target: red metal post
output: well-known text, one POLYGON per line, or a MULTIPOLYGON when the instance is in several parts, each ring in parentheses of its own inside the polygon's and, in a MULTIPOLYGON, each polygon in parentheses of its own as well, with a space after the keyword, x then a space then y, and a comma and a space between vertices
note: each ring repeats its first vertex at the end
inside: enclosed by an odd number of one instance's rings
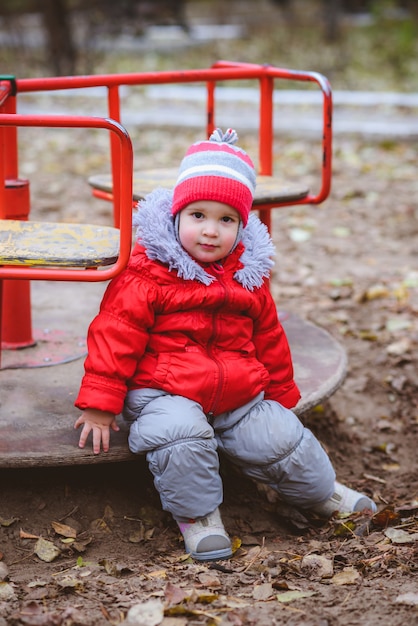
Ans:
POLYGON ((273 173, 273 139, 274 135, 273 128, 273 100, 274 80, 267 75, 261 77, 259 82, 260 92, 260 108, 259 113, 260 117, 259 124, 259 173, 262 175, 267 175, 271 176, 273 173))
MULTIPOLYGON (((18 160, 17 129, 12 127, 1 128, 0 141, 0 179, 2 191, 0 195, 0 219, 28 220, 30 208, 29 180, 18 178, 18 160)), ((2 286, 2 296, 0 302, 2 307, 0 336, 1 340, 0 349, 13 349, 31 346, 35 343, 32 332, 30 281, 4 280, 2 286)), ((0 105, 0 113, 16 114, 16 95, 11 95, 0 105)))
MULTIPOLYGON (((108 88, 108 105, 109 117, 115 121, 120 122, 120 108, 119 85, 110 85, 108 88)), ((112 176, 113 183, 117 179, 120 166, 120 152, 117 137, 111 132, 110 139, 110 145, 112 176)), ((120 204, 120 199, 115 184, 113 184, 113 210, 114 226, 119 228, 120 218, 119 208, 120 204)))
POLYGON ((215 126, 215 90, 216 86, 215 81, 209 81, 206 83, 207 93, 207 116, 206 125, 207 138, 209 138, 214 130, 215 126))
MULTIPOLYGON (((273 140, 274 136, 273 125, 273 101, 274 79, 266 74, 261 77, 259 81, 260 92, 259 127, 259 174, 266 175, 272 176, 273 172, 273 140)), ((271 232, 271 208, 264 208, 259 211, 260 218, 271 232)))

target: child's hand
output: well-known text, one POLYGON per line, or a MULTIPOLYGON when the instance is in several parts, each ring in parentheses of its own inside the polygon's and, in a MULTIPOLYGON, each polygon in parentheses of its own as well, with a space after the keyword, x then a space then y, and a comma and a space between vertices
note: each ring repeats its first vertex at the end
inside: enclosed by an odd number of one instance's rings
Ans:
POLYGON ((119 427, 116 422, 115 416, 111 413, 102 411, 95 409, 85 409, 74 424, 74 428, 78 428, 83 425, 79 440, 79 447, 84 449, 89 433, 92 432, 93 444, 93 450, 94 454, 99 454, 102 446, 104 452, 109 451, 110 430, 119 431, 119 427))

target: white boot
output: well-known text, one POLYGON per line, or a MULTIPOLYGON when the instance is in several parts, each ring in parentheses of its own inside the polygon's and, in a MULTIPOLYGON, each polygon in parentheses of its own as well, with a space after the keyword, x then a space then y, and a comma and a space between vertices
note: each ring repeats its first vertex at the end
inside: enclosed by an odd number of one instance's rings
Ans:
POLYGON ((359 512, 365 510, 370 510, 374 514, 377 510, 376 504, 371 499, 365 495, 335 481, 335 490, 333 495, 326 501, 311 508, 312 511, 319 515, 327 518, 332 516, 334 512, 346 513, 359 512))
POLYGON ((224 528, 218 508, 204 518, 185 522, 176 521, 184 539, 186 552, 190 554, 196 561, 207 561, 229 559, 232 555, 232 551, 231 542, 224 528))

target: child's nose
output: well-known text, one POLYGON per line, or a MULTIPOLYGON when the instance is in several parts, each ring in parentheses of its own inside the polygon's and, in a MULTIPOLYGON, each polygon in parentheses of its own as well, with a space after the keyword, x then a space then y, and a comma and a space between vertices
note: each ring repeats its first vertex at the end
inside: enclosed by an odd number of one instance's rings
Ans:
POLYGON ((215 222, 211 221, 206 221, 204 226, 204 230, 203 232, 207 235, 212 236, 216 236, 218 233, 217 225, 215 222))

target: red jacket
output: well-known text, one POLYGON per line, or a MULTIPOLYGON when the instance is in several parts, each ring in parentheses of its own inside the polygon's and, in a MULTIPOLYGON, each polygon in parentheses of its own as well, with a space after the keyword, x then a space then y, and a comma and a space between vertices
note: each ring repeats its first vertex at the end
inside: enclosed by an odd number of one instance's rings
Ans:
MULTIPOLYGON (((257 278, 257 286, 244 287, 237 279, 245 268, 245 247, 242 242, 227 258, 222 267, 203 267, 206 285, 197 278, 183 278, 188 270, 169 262, 155 259, 150 242, 150 249, 136 243, 128 268, 109 284, 98 314, 90 326, 88 336, 88 355, 85 362, 85 373, 76 403, 79 409, 94 408, 117 414, 121 412, 127 391, 136 388, 155 388, 198 401, 205 413, 216 415, 243 405, 264 390, 266 399, 275 399, 287 408, 294 407, 301 396, 293 378, 293 368, 287 340, 277 315, 276 306, 271 296, 266 278, 257 278)), ((251 228, 251 220, 245 231, 251 228)))

